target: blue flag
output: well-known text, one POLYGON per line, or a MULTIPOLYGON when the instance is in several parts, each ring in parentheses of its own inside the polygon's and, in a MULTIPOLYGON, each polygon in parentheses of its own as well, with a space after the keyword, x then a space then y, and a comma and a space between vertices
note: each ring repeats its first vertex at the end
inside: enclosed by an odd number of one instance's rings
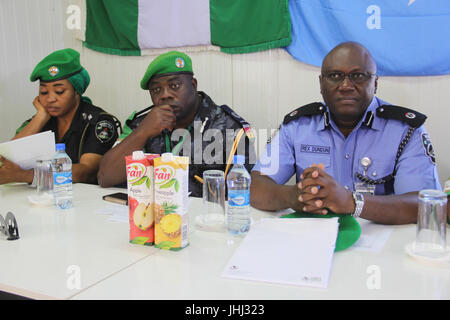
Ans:
POLYGON ((377 64, 378 70, 376 74, 390 76, 418 76, 450 74, 450 0, 314 0, 290 0, 289 5, 292 23, 292 43, 285 49, 297 60, 316 66, 320 66, 325 55, 339 43, 347 41, 356 41, 365 46, 372 54, 377 64))

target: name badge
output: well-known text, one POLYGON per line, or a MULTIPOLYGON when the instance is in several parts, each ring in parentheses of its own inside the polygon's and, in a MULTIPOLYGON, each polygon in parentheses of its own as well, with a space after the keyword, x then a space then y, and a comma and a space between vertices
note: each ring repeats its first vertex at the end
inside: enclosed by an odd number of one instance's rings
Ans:
POLYGON ((330 154, 330 149, 332 149, 328 146, 313 145, 301 144, 300 152, 311 153, 326 154, 330 154))

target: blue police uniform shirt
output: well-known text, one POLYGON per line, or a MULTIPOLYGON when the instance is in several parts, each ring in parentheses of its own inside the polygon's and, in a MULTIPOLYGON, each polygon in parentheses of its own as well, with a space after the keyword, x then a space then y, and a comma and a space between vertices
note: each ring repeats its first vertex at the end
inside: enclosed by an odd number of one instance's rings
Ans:
MULTIPOLYGON (((324 163, 325 171, 341 184, 351 190, 355 190, 355 183, 361 181, 355 176, 355 172, 364 173, 364 168, 360 161, 364 157, 369 157, 372 162, 367 171, 367 176, 371 179, 376 180, 385 177, 393 172, 398 148, 409 127, 406 123, 397 120, 381 118, 376 115, 376 110, 379 106, 388 104, 375 96, 361 120, 346 139, 329 115, 324 114, 309 116, 302 116, 282 125, 278 133, 266 147, 252 171, 258 171, 271 178, 279 184, 285 184, 295 172, 298 183, 302 172, 313 164, 324 163), (373 121, 368 127, 365 121, 368 111, 373 111, 373 121)), ((429 138, 423 125, 414 130, 399 159, 393 187, 395 195, 426 189, 441 189, 436 168, 433 157, 427 153, 425 139, 429 138)), ((380 195, 386 194, 385 184, 376 185, 375 194, 380 195)))

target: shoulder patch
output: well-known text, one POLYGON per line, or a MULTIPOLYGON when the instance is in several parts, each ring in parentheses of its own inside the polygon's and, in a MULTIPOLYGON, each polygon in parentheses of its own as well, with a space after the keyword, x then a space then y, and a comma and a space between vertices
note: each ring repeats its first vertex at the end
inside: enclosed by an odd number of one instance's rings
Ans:
POLYGON ((115 136, 116 132, 116 126, 109 120, 104 119, 99 121, 95 124, 95 134, 98 140, 102 143, 106 143, 108 142, 115 136))
POLYGON ((383 105, 378 107, 376 111, 377 116, 381 117, 381 118, 398 120, 405 123, 414 128, 421 126, 426 120, 427 116, 419 112, 406 108, 400 106, 390 105, 383 105))
POLYGON ((427 133, 422 133, 421 135, 423 146, 425 150, 426 155, 428 156, 433 164, 435 164, 435 157, 434 150, 432 146, 431 141, 427 133))
POLYGON ((226 105, 222 105, 219 107, 234 119, 241 124, 246 134, 249 139, 254 139, 255 137, 249 123, 236 113, 236 112, 226 105))
POLYGON ((326 107, 321 103, 319 102, 315 102, 310 104, 302 106, 291 112, 284 117, 283 124, 286 124, 295 119, 297 119, 302 116, 309 116, 322 114, 326 111, 326 107))
POLYGON ((122 130, 120 121, 114 116, 106 112, 100 112, 95 119, 94 130, 96 136, 98 140, 102 143, 106 143, 110 141, 114 137, 121 134, 122 130))

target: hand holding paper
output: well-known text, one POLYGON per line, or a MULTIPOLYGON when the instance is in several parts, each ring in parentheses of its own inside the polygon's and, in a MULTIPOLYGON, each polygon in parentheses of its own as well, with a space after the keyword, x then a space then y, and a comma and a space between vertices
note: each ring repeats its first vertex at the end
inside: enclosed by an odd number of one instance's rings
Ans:
POLYGON ((54 133, 50 131, 45 131, 47 132, 40 133, 0 144, 0 161, 2 164, 0 167, 0 184, 15 182, 21 182, 32 183, 34 174, 32 169, 35 167, 37 159, 46 158, 52 158, 55 151, 55 144, 54 133))
POLYGON ((33 171, 25 170, 13 162, 1 156, 0 157, 1 166, 0 169, 0 185, 3 184, 15 182, 24 182, 31 183, 33 180, 33 171))
POLYGON ((8 159, 18 165, 23 169, 30 169, 35 168, 36 160, 42 158, 52 158, 55 152, 55 137, 53 131, 44 132, 18 139, 6 142, 0 144, 0 155, 8 159))

